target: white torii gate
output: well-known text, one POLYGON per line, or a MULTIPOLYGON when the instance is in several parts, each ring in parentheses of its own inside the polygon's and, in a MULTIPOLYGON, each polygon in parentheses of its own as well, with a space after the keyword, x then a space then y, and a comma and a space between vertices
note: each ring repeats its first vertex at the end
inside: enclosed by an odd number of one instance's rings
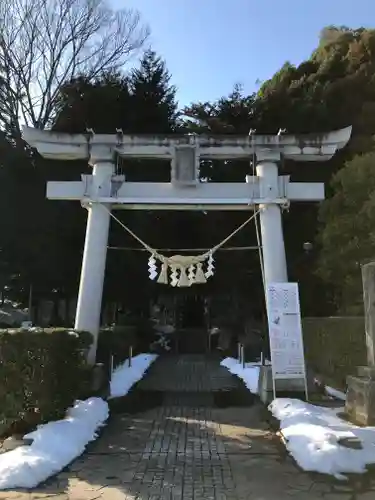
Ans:
POLYGON ((88 217, 75 324, 75 329, 92 332, 95 340, 89 354, 89 362, 94 364, 100 317, 111 209, 227 210, 247 210, 259 204, 265 278, 266 283, 288 281, 285 251, 280 206, 292 201, 318 201, 324 199, 324 183, 291 183, 287 175, 279 176, 277 163, 282 158, 301 161, 326 161, 347 144, 351 134, 351 127, 330 133, 301 136, 282 135, 270 136, 263 135, 212 137, 191 135, 162 137, 158 136, 126 136, 121 133, 106 135, 90 133, 73 135, 39 130, 27 127, 23 129, 23 138, 44 157, 57 160, 88 160, 93 170, 91 175, 82 175, 82 180, 77 182, 47 182, 47 198, 57 200, 79 200, 88 211, 88 217), (117 154, 124 158, 163 159, 171 161, 171 183, 127 182, 124 176, 115 175, 115 159, 117 154), (248 176, 244 183, 215 183, 199 181, 199 162, 204 159, 219 159, 223 160, 244 159, 250 160, 256 155, 256 177, 248 176))

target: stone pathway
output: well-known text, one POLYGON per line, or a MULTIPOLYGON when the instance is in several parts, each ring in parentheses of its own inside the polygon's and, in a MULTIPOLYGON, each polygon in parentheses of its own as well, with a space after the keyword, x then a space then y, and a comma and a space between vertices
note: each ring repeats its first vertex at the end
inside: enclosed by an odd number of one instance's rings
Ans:
POLYGON ((217 391, 232 390, 237 389, 242 385, 238 378, 231 375, 226 368, 220 366, 220 359, 218 356, 184 355, 178 356, 170 355, 152 365, 147 377, 146 377, 138 384, 141 390, 170 392, 175 394, 178 393, 208 393, 217 391))
POLYGON ((148 391, 157 378, 161 383, 163 377, 169 389, 173 389, 170 379, 175 381, 180 390, 187 375, 184 395, 176 391, 169 391, 163 406, 135 415, 114 415, 108 427, 98 441, 66 470, 33 491, 14 491, 0 492, 0 500, 34 500, 42 498, 54 500, 218 500, 283 500, 287 499, 306 500, 319 499, 334 500, 373 500, 375 496, 375 483, 367 482, 360 476, 350 484, 337 482, 322 477, 301 472, 286 454, 277 437, 270 431, 265 418, 265 409, 259 404, 244 408, 213 408, 205 395, 211 383, 218 388, 218 378, 222 378, 225 387, 231 384, 236 388, 237 380, 219 369, 212 367, 213 362, 190 358, 191 364, 187 364, 185 359, 167 358, 155 364, 141 385, 148 391), (191 373, 206 373, 211 365, 213 376, 206 380, 194 381, 191 373), (187 387, 204 389, 201 394, 202 398, 187 391, 187 387), (174 366, 175 370, 165 379, 163 367, 170 369, 174 366))

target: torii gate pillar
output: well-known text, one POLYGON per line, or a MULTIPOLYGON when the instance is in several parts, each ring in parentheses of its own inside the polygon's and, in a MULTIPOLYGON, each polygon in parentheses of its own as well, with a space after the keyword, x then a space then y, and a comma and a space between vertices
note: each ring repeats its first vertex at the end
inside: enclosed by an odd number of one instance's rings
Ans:
MULTIPOLYGON (((277 203, 259 204, 262 248, 263 253, 265 281, 266 283, 277 282, 287 282, 287 266, 282 224, 282 220, 280 207, 277 203)), ((256 172, 259 180, 261 195, 270 199, 277 198, 278 194, 278 182, 279 178, 278 173, 278 167, 276 163, 265 160, 259 163, 256 168, 256 172)))
MULTIPOLYGON (((82 205, 88 210, 88 215, 83 256, 74 330, 81 331, 87 331, 91 333, 94 339, 87 357, 87 362, 94 365, 100 325, 100 320, 107 251, 111 205, 103 205, 89 202, 82 205)), ((114 164, 110 161, 91 157, 90 162, 93 167, 92 177, 93 189, 103 196, 110 196, 111 180, 114 170, 114 164)))

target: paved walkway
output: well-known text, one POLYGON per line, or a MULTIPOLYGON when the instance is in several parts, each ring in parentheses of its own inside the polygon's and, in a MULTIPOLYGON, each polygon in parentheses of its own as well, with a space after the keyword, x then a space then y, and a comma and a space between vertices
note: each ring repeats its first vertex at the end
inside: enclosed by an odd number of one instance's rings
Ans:
POLYGON ((153 364, 148 374, 139 384, 140 390, 162 391, 166 393, 208 393, 218 391, 225 391, 238 389, 242 385, 238 378, 231 375, 226 368, 220 366, 220 358, 217 356, 194 355, 184 355, 178 356, 170 355, 153 364))
MULTIPOLYGON (((30 492, 18 491, 0 493, 0 499, 36 500, 42 498, 54 500, 215 500, 284 500, 288 499, 305 500, 319 499, 334 500, 373 500, 375 496, 375 484, 367 484, 361 476, 353 484, 339 483, 299 471, 293 462, 285 453, 276 436, 270 431, 266 421, 264 408, 258 404, 251 407, 218 409, 200 403, 199 395, 185 391, 182 404, 174 405, 179 392, 170 390, 163 406, 135 415, 115 415, 100 439, 79 459, 66 470, 41 487, 30 492)), ((211 361, 190 358, 190 365, 186 363, 187 359, 170 358, 157 363, 141 385, 149 391, 157 379, 164 379, 170 389, 182 386, 183 378, 187 380, 187 387, 204 389, 200 396, 205 394, 211 383, 218 387, 218 378, 222 378, 223 385, 236 387, 238 382, 211 361), (215 376, 198 381, 186 374, 208 372, 215 376), (174 371, 169 373, 168 381, 164 376, 166 367, 169 371, 174 365, 174 371), (176 380, 176 385, 171 384, 169 380, 176 380)), ((203 397, 204 403, 210 402, 203 397)))

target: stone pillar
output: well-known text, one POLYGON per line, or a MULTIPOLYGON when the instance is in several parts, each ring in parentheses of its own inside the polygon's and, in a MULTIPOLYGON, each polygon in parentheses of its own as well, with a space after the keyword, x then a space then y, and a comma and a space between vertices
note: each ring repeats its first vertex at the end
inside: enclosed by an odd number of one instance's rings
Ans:
POLYGON ((363 297, 364 299, 365 327, 365 333, 367 352, 367 365, 373 369, 375 368, 375 262, 372 262, 363 266, 362 267, 363 297))
POLYGON ((363 297, 364 301, 365 327, 365 335, 367 351, 367 366, 358 367, 357 376, 351 376, 347 377, 347 382, 348 388, 346 402, 346 411, 351 420, 358 424, 371 426, 375 425, 375 261, 362 266, 363 297))
MULTIPOLYGON (((259 206, 260 210, 260 223, 264 265, 265 279, 266 283, 277 282, 288 282, 286 258, 282 225, 281 212, 279 204, 270 204, 262 204, 259 206)), ((270 199, 279 198, 278 177, 278 168, 276 163, 265 161, 258 164, 256 169, 259 180, 260 192, 262 197, 270 199)))
MULTIPOLYGON (((88 204, 88 216, 80 282, 75 322, 75 330, 88 331, 94 336, 94 341, 88 353, 88 361, 91 365, 95 363, 96 350, 100 325, 100 319, 103 287, 105 270, 109 228, 110 224, 110 213, 101 204, 93 202, 88 204)), ((93 186, 92 195, 101 196, 110 196, 111 177, 114 170, 114 166, 112 162, 106 161, 95 161, 93 168, 93 186)))

